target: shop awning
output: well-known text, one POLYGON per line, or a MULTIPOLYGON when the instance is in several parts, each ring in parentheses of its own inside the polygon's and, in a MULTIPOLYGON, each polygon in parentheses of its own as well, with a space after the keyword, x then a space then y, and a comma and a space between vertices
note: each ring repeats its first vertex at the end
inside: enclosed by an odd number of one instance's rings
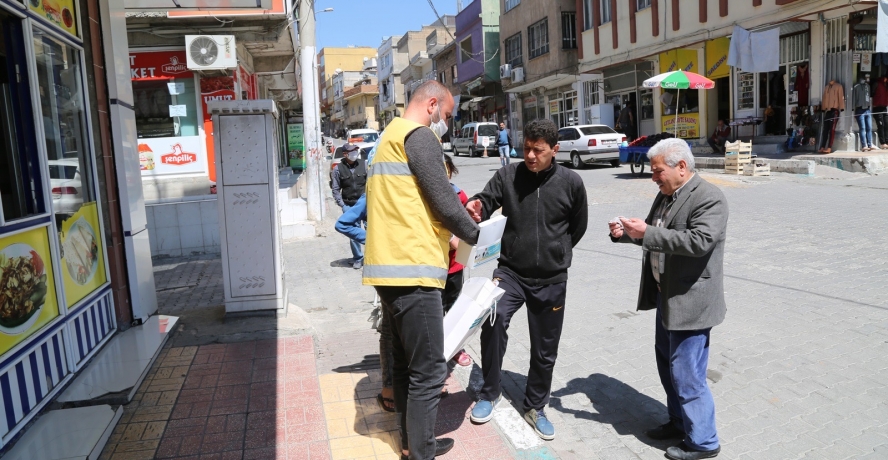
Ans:
POLYGON ((529 83, 527 84, 505 89, 505 92, 510 93, 524 93, 536 88, 555 88, 576 82, 578 79, 577 75, 563 74, 554 74, 529 83))
POLYGON ((209 11, 223 9, 270 9, 272 5, 272 0, 218 0, 214 2, 209 2, 202 0, 125 0, 124 4, 126 9, 147 10, 153 10, 157 9, 168 10, 174 10, 191 9, 209 11), (208 6, 208 3, 212 3, 212 6, 208 6))
POLYGON ((490 98, 493 96, 484 96, 482 97, 477 97, 473 98, 468 101, 464 102, 460 107, 461 109, 465 110, 469 108, 470 107, 476 107, 480 102, 490 98))

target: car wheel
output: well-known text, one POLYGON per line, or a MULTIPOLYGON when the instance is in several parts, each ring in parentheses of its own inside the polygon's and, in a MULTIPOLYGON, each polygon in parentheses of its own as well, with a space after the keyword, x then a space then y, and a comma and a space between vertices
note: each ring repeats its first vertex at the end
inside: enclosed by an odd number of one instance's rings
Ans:
POLYGON ((571 166, 575 169, 581 169, 584 165, 583 161, 582 160, 577 152, 572 152, 571 155, 571 166))
POLYGON ((477 153, 474 147, 472 147, 468 150, 469 154, 468 156, 471 158, 471 157, 475 157, 477 154, 477 153))
POLYGON ((616 168, 621 166, 620 160, 618 159, 614 160, 611 160, 610 165, 611 163, 611 166, 616 168))

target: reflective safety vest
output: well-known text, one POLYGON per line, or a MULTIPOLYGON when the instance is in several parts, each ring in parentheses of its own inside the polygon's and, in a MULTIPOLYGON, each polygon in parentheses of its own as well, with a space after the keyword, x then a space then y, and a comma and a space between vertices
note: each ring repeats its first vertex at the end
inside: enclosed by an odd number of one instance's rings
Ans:
POLYGON ((363 284, 377 286, 421 286, 444 289, 447 274, 450 232, 434 217, 432 211, 424 201, 417 181, 408 166, 405 142, 407 135, 423 125, 401 118, 395 118, 386 128, 377 148, 370 170, 366 188, 368 220, 363 271, 363 284))

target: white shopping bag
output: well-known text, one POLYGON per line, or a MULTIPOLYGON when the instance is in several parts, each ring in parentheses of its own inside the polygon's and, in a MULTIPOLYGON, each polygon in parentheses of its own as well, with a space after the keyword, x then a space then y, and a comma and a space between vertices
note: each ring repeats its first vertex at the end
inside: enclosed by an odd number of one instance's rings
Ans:
POLYGON ((489 279, 481 277, 474 277, 465 282, 459 297, 444 318, 444 358, 449 361, 459 350, 463 349, 465 345, 480 328, 483 322, 490 316, 495 304, 503 295, 505 291, 497 286, 495 282, 489 279))
POLYGON ((472 245, 460 240, 455 257, 455 261, 463 265, 470 270, 485 263, 498 259, 501 252, 501 241, 507 219, 505 216, 497 215, 479 224, 480 230, 478 241, 476 245, 472 245))

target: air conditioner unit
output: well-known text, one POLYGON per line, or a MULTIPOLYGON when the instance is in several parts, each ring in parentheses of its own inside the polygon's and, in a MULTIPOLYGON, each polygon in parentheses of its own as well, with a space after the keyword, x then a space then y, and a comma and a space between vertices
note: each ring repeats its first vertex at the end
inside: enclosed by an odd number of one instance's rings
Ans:
POLYGON ((511 65, 509 64, 504 64, 500 66, 500 79, 510 79, 511 77, 511 65))
POLYGON ((235 36, 231 35, 185 35, 185 44, 187 60, 187 68, 194 70, 215 70, 237 68, 237 61, 235 36))
POLYGON ((524 71, 523 67, 519 67, 512 70, 511 75, 511 79, 513 83, 523 82, 524 80, 524 71))

